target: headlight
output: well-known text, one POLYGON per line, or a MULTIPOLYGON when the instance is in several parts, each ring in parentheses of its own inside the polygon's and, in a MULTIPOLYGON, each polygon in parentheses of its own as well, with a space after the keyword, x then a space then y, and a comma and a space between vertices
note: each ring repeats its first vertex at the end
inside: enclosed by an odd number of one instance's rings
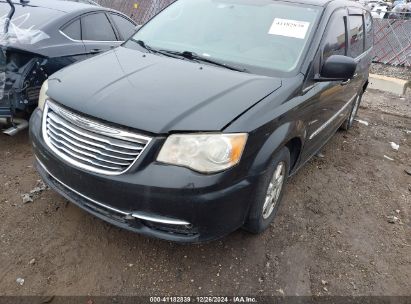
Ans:
POLYGON ((47 94, 48 86, 48 80, 46 80, 43 84, 40 91, 39 96, 38 106, 42 111, 44 108, 44 106, 47 98, 48 98, 47 94))
POLYGON ((191 168, 193 170, 204 173, 211 173, 225 170, 239 163, 248 137, 246 133, 240 133, 236 134, 177 134, 169 136, 163 146, 157 159, 159 162, 191 168))

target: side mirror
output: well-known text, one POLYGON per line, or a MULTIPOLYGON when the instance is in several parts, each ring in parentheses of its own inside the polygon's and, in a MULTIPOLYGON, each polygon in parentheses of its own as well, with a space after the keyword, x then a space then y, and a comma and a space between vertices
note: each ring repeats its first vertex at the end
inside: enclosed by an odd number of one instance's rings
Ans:
POLYGON ((320 75, 315 77, 315 80, 321 82, 330 81, 345 81, 353 78, 356 70, 357 64, 353 58, 345 56, 339 55, 332 55, 326 60, 321 69, 320 75))

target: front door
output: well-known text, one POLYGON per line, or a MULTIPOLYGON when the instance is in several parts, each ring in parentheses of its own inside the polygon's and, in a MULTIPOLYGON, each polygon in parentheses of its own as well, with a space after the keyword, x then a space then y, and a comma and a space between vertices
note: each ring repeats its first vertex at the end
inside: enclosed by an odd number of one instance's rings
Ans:
MULTIPOLYGON (((310 114, 310 118, 307 122, 307 134, 303 158, 309 157, 320 149, 324 144, 335 132, 341 124, 349 111, 352 98, 352 89, 350 81, 343 82, 341 81, 332 81, 328 82, 319 82, 314 84, 307 94, 310 96, 307 102, 307 109, 310 114)), ((312 78, 320 73, 322 64, 332 55, 347 55, 348 51, 347 34, 347 9, 339 9, 333 13, 327 24, 327 27, 312 69, 312 78)))

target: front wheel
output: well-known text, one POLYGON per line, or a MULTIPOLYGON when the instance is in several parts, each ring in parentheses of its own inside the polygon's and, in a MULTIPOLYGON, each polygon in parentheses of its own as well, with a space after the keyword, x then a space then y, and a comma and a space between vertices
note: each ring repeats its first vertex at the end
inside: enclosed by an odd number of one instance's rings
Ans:
POLYGON ((283 195, 286 182, 288 177, 290 165, 290 154, 288 149, 284 147, 274 156, 266 173, 263 177, 257 189, 255 200, 250 210, 248 217, 244 226, 244 229, 255 234, 263 232, 269 227, 277 212, 283 195))
POLYGON ((340 128, 347 131, 352 127, 353 123, 358 111, 362 98, 362 93, 356 96, 354 103, 351 109, 350 115, 348 117, 343 123, 340 128))

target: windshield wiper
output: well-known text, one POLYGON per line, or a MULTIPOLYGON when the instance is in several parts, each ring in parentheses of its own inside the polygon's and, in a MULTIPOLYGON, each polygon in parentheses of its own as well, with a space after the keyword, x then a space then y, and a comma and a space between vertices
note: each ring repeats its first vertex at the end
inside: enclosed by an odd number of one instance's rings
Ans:
POLYGON ((144 49, 151 53, 154 53, 155 51, 154 49, 147 45, 145 43, 143 40, 136 40, 132 38, 133 39, 129 39, 132 41, 136 43, 144 49))
POLYGON ((154 48, 148 45, 142 40, 129 39, 132 41, 136 43, 144 49, 146 50, 150 53, 156 53, 161 54, 166 56, 175 58, 179 58, 179 57, 170 53, 160 50, 154 48))
POLYGON ((140 40, 130 39, 146 50, 150 53, 156 53, 175 58, 180 58, 182 57, 187 59, 192 60, 209 63, 218 66, 228 69, 241 72, 248 72, 246 69, 242 68, 235 67, 231 65, 199 55, 197 53, 189 51, 183 51, 183 52, 168 50, 155 49, 146 44, 144 41, 140 40))
POLYGON ((161 52, 179 56, 192 60, 209 63, 218 66, 228 69, 241 72, 248 72, 246 69, 237 67, 224 63, 220 61, 214 60, 204 56, 202 56, 194 52, 188 51, 179 52, 179 51, 164 50, 160 50, 161 52))

